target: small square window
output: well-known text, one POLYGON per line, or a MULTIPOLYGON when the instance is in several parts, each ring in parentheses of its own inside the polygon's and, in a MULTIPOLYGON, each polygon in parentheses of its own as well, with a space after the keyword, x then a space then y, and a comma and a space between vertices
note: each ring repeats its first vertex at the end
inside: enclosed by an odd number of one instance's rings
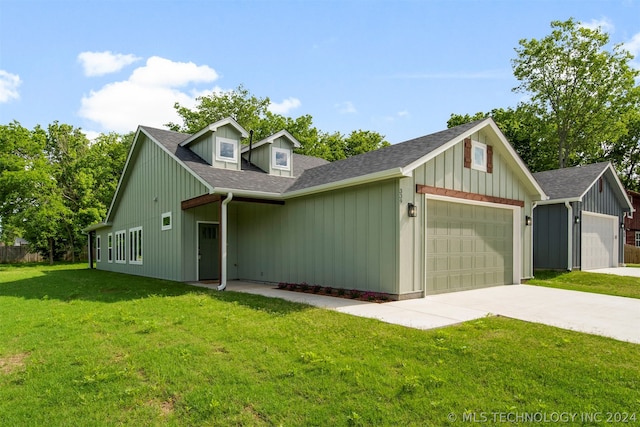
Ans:
POLYGON ((635 231, 635 245, 636 247, 640 247, 640 232, 635 231))
POLYGON ((219 161, 237 163, 238 159, 237 157, 238 153, 238 141, 226 138, 216 137, 216 153, 215 158, 219 161))
POLYGON ((478 170, 486 172, 487 170, 487 147, 486 145, 476 141, 472 141, 472 168, 478 170))
POLYGON ((278 148, 276 147, 272 147, 272 167, 276 169, 286 170, 290 170, 291 166, 290 161, 291 155, 291 151, 287 149, 278 148))
POLYGON ((161 225, 161 229, 162 231, 169 230, 172 228, 172 214, 171 212, 167 212, 162 214, 161 225))

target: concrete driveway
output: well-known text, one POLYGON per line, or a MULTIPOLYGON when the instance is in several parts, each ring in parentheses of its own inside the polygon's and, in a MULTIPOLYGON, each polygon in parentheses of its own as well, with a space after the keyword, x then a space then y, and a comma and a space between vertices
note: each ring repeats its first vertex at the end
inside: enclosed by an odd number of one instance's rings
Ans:
POLYGON ((271 285, 230 281, 227 290, 257 294, 304 303, 353 315, 377 319, 386 322, 421 329, 438 328, 491 315, 498 315, 587 333, 600 335, 640 344, 640 299, 636 299, 525 285, 513 285, 435 295, 424 298, 379 304, 340 298, 280 290, 271 285))
POLYGON ((616 267, 614 268, 607 268, 592 270, 587 271, 590 273, 612 274, 614 275, 625 276, 640 277, 640 268, 630 267, 616 267))

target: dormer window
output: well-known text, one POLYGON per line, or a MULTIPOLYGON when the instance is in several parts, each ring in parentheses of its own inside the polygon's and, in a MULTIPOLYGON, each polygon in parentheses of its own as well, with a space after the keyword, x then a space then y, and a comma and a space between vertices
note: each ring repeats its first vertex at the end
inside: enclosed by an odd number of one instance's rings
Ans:
POLYGON ((238 162, 238 141, 231 139, 220 137, 216 137, 215 157, 217 161, 221 161, 225 162, 236 163, 238 162))
POLYGON ((291 150, 276 147, 272 147, 272 166, 274 169, 289 170, 291 169, 291 150))

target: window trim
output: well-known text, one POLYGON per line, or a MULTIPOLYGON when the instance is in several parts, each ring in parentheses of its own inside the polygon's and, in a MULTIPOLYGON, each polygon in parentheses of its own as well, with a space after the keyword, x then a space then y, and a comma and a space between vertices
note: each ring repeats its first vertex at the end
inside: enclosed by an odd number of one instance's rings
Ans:
POLYGON ((232 163, 238 163, 238 149, 239 149, 237 140, 221 137, 216 137, 215 150, 215 160, 218 161, 232 163), (231 157, 222 156, 221 147, 222 149, 223 144, 232 144, 233 148, 233 156, 231 157))
POLYGON ((113 241, 114 243, 113 237, 113 233, 108 233, 107 238, 108 242, 107 250, 108 248, 108 263, 113 263, 113 241))
POLYGON ((96 258, 96 262, 101 262, 101 235, 97 234, 96 233, 95 252, 96 258))
POLYGON ((138 265, 143 265, 143 229, 142 225, 137 227, 133 227, 128 230, 129 242, 129 255, 128 260, 129 264, 138 265))
POLYGON ((281 170, 290 171, 291 169, 291 159, 292 155, 290 149, 276 147, 272 147, 272 168, 281 170), (276 161, 277 155, 278 153, 282 153, 286 154, 287 158, 287 162, 286 166, 278 165, 276 161))
POLYGON ((478 141, 472 140, 471 149, 471 169, 478 170, 483 172, 487 172, 487 166, 488 154, 487 145, 482 143, 478 141), (476 151, 477 149, 481 150, 483 154, 483 164, 479 164, 476 160, 476 151))
POLYGON ((640 247, 640 231, 636 231, 635 234, 635 245, 636 247, 640 247))
POLYGON ((115 232, 114 240, 115 246, 115 263, 120 264, 126 264, 127 255, 126 246, 126 230, 119 230, 115 232))
POLYGON ((166 212, 161 214, 161 229, 162 231, 171 230, 172 228, 172 212, 166 212), (169 224, 165 226, 165 218, 169 218, 169 224))

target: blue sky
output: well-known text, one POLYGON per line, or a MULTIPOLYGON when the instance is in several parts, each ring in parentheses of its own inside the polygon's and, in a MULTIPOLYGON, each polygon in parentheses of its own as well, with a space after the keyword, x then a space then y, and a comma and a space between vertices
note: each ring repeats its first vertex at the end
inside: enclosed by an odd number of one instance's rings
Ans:
POLYGON ((516 106, 522 95, 511 92, 516 83, 510 66, 520 39, 542 38, 550 33, 550 21, 574 18, 588 25, 601 25, 611 36, 612 43, 621 43, 635 55, 640 54, 640 0, 555 0, 341 1, 317 0, 299 1, 194 1, 0 0, 0 125, 16 120, 26 127, 45 126, 56 120, 82 128, 91 136, 101 132, 130 132, 140 124, 159 127, 170 121, 178 121, 173 108, 174 102, 193 107, 197 95, 236 88, 240 83, 257 96, 271 98, 273 111, 294 117, 309 113, 320 130, 345 134, 358 129, 378 131, 392 144, 444 129, 450 114, 488 111, 494 108, 516 106))

